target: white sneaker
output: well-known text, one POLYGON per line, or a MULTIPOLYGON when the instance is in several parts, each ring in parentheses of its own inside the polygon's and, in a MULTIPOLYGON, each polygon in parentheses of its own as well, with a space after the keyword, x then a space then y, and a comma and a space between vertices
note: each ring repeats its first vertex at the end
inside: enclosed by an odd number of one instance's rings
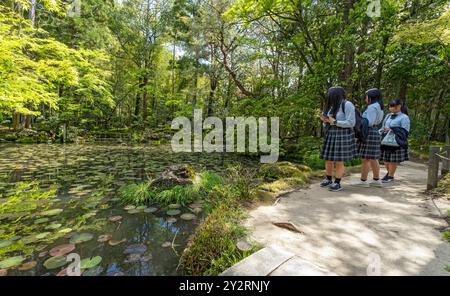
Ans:
POLYGON ((379 179, 380 180, 375 180, 371 179, 373 180, 369 181, 369 185, 371 186, 378 187, 383 187, 383 184, 381 180, 379 179))
POLYGON ((366 187, 370 187, 370 185, 368 181, 366 180, 367 181, 357 180, 359 181, 355 181, 349 184, 353 186, 366 187))

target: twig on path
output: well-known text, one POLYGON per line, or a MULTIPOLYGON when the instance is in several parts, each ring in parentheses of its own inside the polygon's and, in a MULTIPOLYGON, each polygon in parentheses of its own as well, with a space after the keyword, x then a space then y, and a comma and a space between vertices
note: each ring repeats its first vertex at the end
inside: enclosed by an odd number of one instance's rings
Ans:
POLYGON ((297 227, 297 226, 290 222, 272 222, 272 224, 278 227, 286 229, 290 231, 302 234, 304 234, 304 232, 297 227))

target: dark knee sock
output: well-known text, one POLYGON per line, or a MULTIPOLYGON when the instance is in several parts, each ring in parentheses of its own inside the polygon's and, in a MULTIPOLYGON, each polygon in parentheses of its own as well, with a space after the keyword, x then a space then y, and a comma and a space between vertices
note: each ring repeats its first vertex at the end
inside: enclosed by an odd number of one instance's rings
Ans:
POLYGON ((332 180, 332 176, 328 175, 326 175, 326 179, 331 181, 332 180))
POLYGON ((340 184, 341 178, 335 178, 335 183, 336 183, 340 184))

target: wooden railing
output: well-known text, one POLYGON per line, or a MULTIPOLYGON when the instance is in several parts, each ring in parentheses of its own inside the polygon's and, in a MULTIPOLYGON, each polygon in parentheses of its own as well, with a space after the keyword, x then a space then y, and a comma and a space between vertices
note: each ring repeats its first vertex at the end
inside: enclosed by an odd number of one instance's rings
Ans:
POLYGON ((450 168, 450 145, 446 145, 442 148, 442 152, 440 147, 435 146, 431 146, 429 149, 428 177, 427 180, 427 190, 430 190, 436 188, 438 183, 439 177, 439 165, 442 161, 441 172, 441 176, 443 176, 449 172, 450 168))

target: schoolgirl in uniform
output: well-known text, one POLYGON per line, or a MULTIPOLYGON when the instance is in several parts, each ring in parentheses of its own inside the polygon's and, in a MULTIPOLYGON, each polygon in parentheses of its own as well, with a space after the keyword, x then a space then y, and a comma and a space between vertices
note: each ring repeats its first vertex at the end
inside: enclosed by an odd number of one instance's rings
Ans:
POLYGON ((381 156, 381 149, 380 145, 381 141, 381 136, 379 132, 379 125, 382 123, 384 115, 383 108, 382 95, 380 89, 374 88, 365 92, 365 99, 367 106, 361 117, 367 119, 368 129, 367 137, 365 142, 358 142, 357 146, 358 150, 358 155, 362 160, 360 181, 353 183, 352 185, 367 187, 374 186, 382 186, 382 182, 380 179, 380 169, 379 160, 381 156), (372 169, 373 179, 370 181, 367 180, 370 169, 372 169))
POLYGON ((381 146, 381 159, 384 161, 387 172, 386 176, 382 178, 382 183, 389 183, 394 181, 394 177, 398 164, 409 159, 407 143, 407 139, 410 128, 410 121, 406 105, 399 99, 390 101, 389 106, 389 110, 391 113, 387 115, 383 123, 383 127, 379 130, 383 137, 390 131, 394 132, 398 143, 401 138, 403 143, 400 143, 399 147, 387 147, 381 146))
POLYGON ((342 189, 341 182, 344 172, 344 162, 353 159, 357 154, 355 137, 353 129, 356 123, 355 114, 355 108, 353 104, 346 99, 345 90, 341 87, 333 87, 328 90, 327 97, 327 102, 321 115, 320 118, 324 124, 325 130, 324 143, 321 151, 320 158, 325 160, 326 173, 326 177, 320 184, 321 187, 328 187, 330 191, 338 191, 342 189), (334 166, 336 170, 334 183, 332 179, 334 166))

